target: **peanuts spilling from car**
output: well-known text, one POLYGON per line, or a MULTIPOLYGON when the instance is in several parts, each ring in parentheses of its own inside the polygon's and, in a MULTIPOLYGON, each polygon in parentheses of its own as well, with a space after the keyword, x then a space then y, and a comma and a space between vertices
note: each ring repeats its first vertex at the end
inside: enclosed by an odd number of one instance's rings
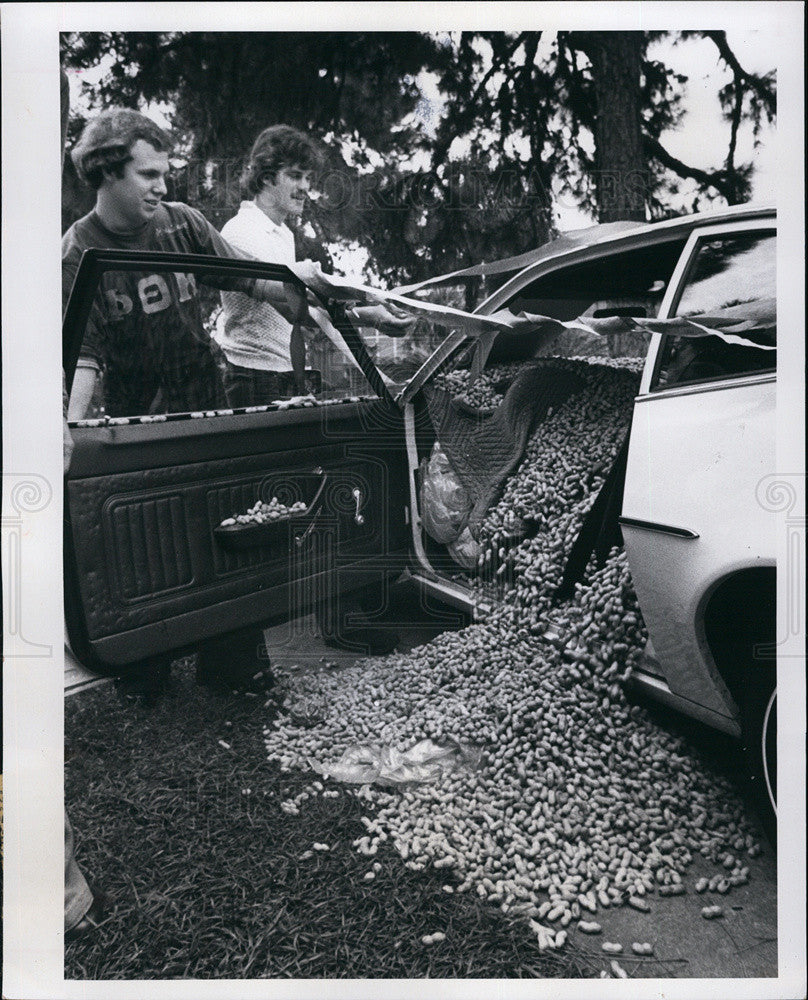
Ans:
MULTIPOLYGON (((760 852, 759 836, 735 787, 681 737, 656 725, 644 708, 628 701, 623 686, 645 645, 646 633, 623 550, 614 547, 600 567, 593 561, 570 601, 554 603, 566 558, 626 432, 638 383, 638 365, 595 358, 562 360, 579 371, 586 384, 584 394, 559 406, 531 435, 521 462, 482 523, 476 585, 482 595, 499 586, 496 608, 483 619, 408 652, 364 660, 338 671, 321 669, 282 678, 292 697, 315 696, 328 708, 323 720, 305 727, 283 710, 265 730, 266 753, 286 769, 328 765, 356 746, 388 746, 403 754, 420 740, 482 749, 477 766, 450 770, 439 780, 394 787, 363 784, 352 792, 367 804, 366 835, 354 847, 373 855, 382 843, 392 845, 408 868, 445 870, 448 891, 474 893, 506 913, 524 915, 542 948, 558 948, 567 940, 567 927, 592 935, 602 931, 593 914, 625 905, 648 913, 656 896, 729 891, 749 878, 744 858, 760 852), (688 872, 697 854, 721 867, 720 877, 688 885, 688 872), (509 548, 503 543, 514 518, 530 518, 541 529, 509 548)), ((464 400, 475 406, 495 406, 519 366, 501 364, 483 373, 464 400)), ((444 379, 444 386, 463 398, 465 372, 444 379)), ((634 955, 651 955, 653 946, 643 940, 630 945, 634 955)), ((623 947, 606 940, 602 951, 619 955, 623 947)), ((700 910, 707 920, 720 916, 720 906, 700 910)))

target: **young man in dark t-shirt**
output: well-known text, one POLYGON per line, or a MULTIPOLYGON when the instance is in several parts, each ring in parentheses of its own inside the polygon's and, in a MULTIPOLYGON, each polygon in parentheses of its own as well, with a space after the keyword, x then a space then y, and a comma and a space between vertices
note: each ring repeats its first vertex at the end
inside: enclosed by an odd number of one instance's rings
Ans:
MULTIPOLYGON (((207 409, 225 405, 217 365, 203 321, 196 284, 191 274, 112 270, 104 274, 89 318, 74 377, 68 415, 72 421, 85 417, 99 372, 104 374, 105 409, 109 416, 134 416, 158 410, 172 412, 207 409)), ((164 202, 171 144, 169 135, 146 117, 127 108, 104 112, 88 124, 71 155, 80 176, 96 191, 95 209, 72 225, 62 240, 63 306, 67 303, 83 252, 88 248, 196 253, 243 259, 197 211, 184 204, 164 202)), ((261 627, 255 626, 220 638, 218 646, 200 648, 198 678, 205 683, 262 687, 262 668, 267 667, 261 627), (227 654, 218 656, 222 642, 227 654)), ((305 313, 305 299, 291 286, 269 280, 219 277, 210 279, 216 288, 240 291, 272 304, 286 318, 297 318, 305 313)), ((149 697, 163 684, 169 670, 166 663, 144 665, 138 682, 149 697)), ((320 267, 304 261, 297 269, 305 281, 320 267)))
MULTIPOLYGON (((138 415, 157 408, 169 412, 208 409, 225 405, 210 337, 203 324, 196 282, 191 274, 112 271, 104 273, 81 349, 70 400, 69 419, 81 419, 86 414, 99 371, 104 373, 105 409, 109 416, 138 415)), ((83 251, 90 248, 163 251, 207 254, 240 259, 243 255, 229 245, 198 211, 183 203, 164 202, 172 141, 166 132, 145 116, 127 109, 112 109, 91 120, 71 155, 80 176, 97 191, 95 209, 72 225, 62 240, 63 306, 67 302, 83 251)), ((290 285, 254 279, 218 279, 215 286, 235 289, 269 302, 285 317, 297 319, 305 302, 290 285)), ((304 281, 306 267, 317 270, 313 262, 302 262, 304 281)))

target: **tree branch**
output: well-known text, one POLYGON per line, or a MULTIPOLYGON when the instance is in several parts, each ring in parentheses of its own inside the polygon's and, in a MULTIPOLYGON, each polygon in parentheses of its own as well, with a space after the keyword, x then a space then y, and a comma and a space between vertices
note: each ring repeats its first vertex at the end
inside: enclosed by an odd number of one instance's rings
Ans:
POLYGON ((706 31, 702 34, 715 44, 721 57, 732 71, 737 81, 740 81, 756 93, 766 107, 770 106, 772 99, 771 91, 761 77, 747 71, 741 66, 739 61, 729 45, 724 31, 706 31))
POLYGON ((581 123, 592 132, 594 125, 591 113, 586 113, 589 99, 587 94, 584 75, 577 63, 576 55, 579 50, 572 44, 572 40, 568 36, 574 33, 564 32, 559 32, 557 38, 559 61, 563 69, 562 76, 567 85, 569 97, 573 106, 567 109, 571 112, 571 126, 574 137, 578 135, 579 127, 581 123))
POLYGON ((672 170, 681 177, 696 180, 700 185, 713 188, 731 204, 737 203, 739 191, 734 177, 728 176, 726 171, 719 171, 709 172, 690 166, 679 160, 667 151, 658 140, 644 133, 642 137, 643 147, 647 155, 656 159, 664 166, 672 170))
POLYGON ((479 83, 463 109, 459 119, 446 137, 437 143, 433 151, 432 162, 433 171, 443 163, 454 138, 473 118, 475 106, 488 83, 494 74, 501 69, 504 64, 508 62, 523 42, 532 33, 522 32, 517 37, 513 44, 501 59, 493 59, 491 67, 479 83))
POLYGON ((716 46, 722 59, 726 62, 735 75, 743 80, 748 80, 752 78, 749 73, 742 68, 737 58, 727 42, 725 31, 704 31, 704 36, 710 39, 716 46))
POLYGON ((731 131, 730 140, 726 162, 726 167, 729 172, 734 172, 734 160, 737 143, 737 138, 742 116, 743 92, 741 81, 736 75, 734 82, 734 100, 731 123, 731 131))

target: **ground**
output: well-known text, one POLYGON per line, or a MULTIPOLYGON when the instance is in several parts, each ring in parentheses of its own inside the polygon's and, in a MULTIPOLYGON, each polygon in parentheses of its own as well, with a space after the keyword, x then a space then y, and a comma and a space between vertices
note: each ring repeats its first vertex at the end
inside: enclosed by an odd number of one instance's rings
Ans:
MULTIPOLYGON (((373 859, 361 858, 350 843, 364 832, 359 819, 368 809, 332 782, 332 796, 309 799, 299 816, 288 816, 279 806, 317 776, 283 773, 265 759, 261 733, 273 710, 271 699, 212 694, 195 686, 191 664, 175 666, 172 688, 155 707, 120 700, 112 683, 78 693, 66 701, 66 800, 79 842, 78 857, 91 879, 115 896, 117 905, 94 941, 71 943, 66 952, 66 978, 491 978, 596 976, 610 964, 599 948, 603 940, 623 943, 622 965, 631 977, 770 977, 777 973, 776 860, 772 849, 749 861, 750 881, 727 896, 654 897, 648 915, 625 907, 597 913, 603 932, 594 938, 574 931, 564 954, 539 953, 528 927, 473 897, 448 894, 443 887, 452 880, 438 872, 408 872, 392 848, 373 859), (725 917, 708 923, 699 916, 702 905, 721 902, 725 917), (632 941, 652 943, 653 957, 639 959, 630 952, 632 941), (447 940, 426 946, 420 938, 439 929, 447 940)), ((322 657, 337 670, 355 659, 323 646, 309 618, 267 631, 273 665, 322 666, 322 657)), ((405 650, 429 639, 448 623, 431 623, 406 589, 400 590, 389 608, 405 650)), ((684 727, 691 739, 709 746, 719 764, 732 771, 732 743, 660 711, 659 724, 684 727)), ((716 871, 697 858, 687 885, 716 871)))

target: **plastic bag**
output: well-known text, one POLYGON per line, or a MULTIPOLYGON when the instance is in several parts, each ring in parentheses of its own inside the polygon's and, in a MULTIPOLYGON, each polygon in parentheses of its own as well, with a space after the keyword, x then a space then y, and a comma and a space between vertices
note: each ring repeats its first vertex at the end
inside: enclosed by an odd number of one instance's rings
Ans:
POLYGON ((402 785, 413 783, 429 783, 438 781, 446 774, 461 767, 473 769, 479 766, 481 750, 455 741, 449 746, 442 746, 425 738, 403 753, 390 746, 355 746, 348 749, 338 761, 324 766, 313 760, 308 761, 313 770, 322 775, 345 783, 358 784, 402 785))
POLYGON ((471 570, 475 568, 480 551, 480 545, 473 537, 468 527, 465 527, 457 539, 452 543, 447 546, 449 552, 453 559, 464 569, 471 570))
POLYGON ((421 464, 422 479, 421 492, 421 517, 424 528, 435 541, 445 544, 453 542, 460 536, 471 507, 471 499, 457 477, 439 443, 435 442, 430 458, 421 464))

